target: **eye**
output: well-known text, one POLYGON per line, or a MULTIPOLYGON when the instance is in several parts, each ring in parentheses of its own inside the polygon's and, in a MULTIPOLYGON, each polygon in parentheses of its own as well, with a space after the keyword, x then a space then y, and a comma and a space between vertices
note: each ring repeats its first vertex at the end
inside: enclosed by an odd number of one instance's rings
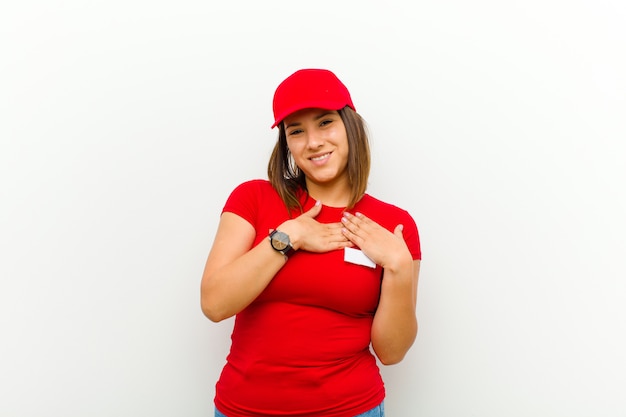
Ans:
POLYGON ((294 129, 288 132, 288 136, 294 136, 299 134, 302 133, 302 129, 294 129))
POLYGON ((325 119, 320 122, 320 126, 325 126, 332 123, 334 121, 331 119, 325 119))

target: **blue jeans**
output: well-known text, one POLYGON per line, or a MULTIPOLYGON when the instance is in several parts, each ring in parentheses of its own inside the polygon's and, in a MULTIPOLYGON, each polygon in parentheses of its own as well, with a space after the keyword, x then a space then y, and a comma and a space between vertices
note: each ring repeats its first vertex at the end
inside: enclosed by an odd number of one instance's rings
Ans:
MULTIPOLYGON (((384 402, 381 402, 379 405, 370 410, 355 417, 384 417, 384 402)), ((215 412, 215 417, 227 417, 222 413, 221 413, 216 407, 215 412)))
POLYGON ((379 404, 379 405, 368 411, 357 416, 355 417, 384 417, 385 413, 384 412, 384 401, 379 404))

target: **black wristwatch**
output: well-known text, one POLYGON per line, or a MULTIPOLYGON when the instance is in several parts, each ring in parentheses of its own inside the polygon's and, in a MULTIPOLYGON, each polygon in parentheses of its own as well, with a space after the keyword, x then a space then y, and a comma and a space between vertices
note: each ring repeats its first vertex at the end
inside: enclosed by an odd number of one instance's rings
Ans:
POLYGON ((276 229, 270 233, 269 237, 270 243, 273 249, 283 254, 287 258, 292 255, 295 251, 291 244, 289 237, 287 234, 276 229))

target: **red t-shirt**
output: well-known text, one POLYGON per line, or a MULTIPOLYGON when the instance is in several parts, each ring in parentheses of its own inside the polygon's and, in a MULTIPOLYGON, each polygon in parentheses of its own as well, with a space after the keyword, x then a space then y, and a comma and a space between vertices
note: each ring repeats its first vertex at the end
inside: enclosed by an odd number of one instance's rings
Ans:
MULTIPOLYGON (((371 326, 378 302, 382 275, 381 267, 372 268, 345 262, 343 249, 321 254, 300 250, 293 254, 257 299, 235 317, 230 354, 216 386, 215 406, 228 417, 273 416, 307 416, 352 417, 377 406, 385 397, 384 387, 375 358, 370 350, 371 326)), ((254 245, 268 240, 269 231, 289 219, 288 211, 277 193, 267 180, 252 180, 242 184, 234 190, 225 204, 224 211, 237 214, 254 226, 257 233, 254 245)), ((350 212, 361 212, 392 232, 398 223, 404 225, 403 235, 414 259, 421 259, 419 238, 415 222, 406 211, 378 200, 366 194, 350 212)), ((345 208, 323 207, 316 220, 325 223, 339 222, 345 208)), ((303 192, 301 201, 305 211, 313 207, 314 201, 303 192)))

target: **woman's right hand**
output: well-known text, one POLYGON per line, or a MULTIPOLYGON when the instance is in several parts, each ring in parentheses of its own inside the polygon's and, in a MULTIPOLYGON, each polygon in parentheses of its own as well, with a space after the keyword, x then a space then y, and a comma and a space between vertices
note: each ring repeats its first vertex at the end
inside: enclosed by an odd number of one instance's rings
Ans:
POLYGON ((315 219, 322 210, 322 204, 318 200, 315 205, 310 209, 294 219, 287 220, 277 228, 288 235, 293 248, 297 250, 305 250, 311 252, 322 253, 354 246, 346 237, 342 232, 343 226, 341 222, 333 223, 320 223, 315 219))

